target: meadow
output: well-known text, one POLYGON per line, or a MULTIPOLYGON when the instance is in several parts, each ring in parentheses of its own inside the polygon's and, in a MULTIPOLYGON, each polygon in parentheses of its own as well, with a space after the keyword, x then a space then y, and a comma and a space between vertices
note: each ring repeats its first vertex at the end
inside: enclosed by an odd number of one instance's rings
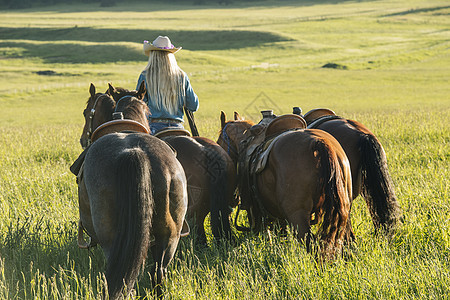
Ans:
MULTIPOLYGON (((352 220, 357 240, 348 250, 346 257, 327 264, 320 264, 291 236, 236 233, 237 245, 211 243, 207 248, 194 247, 191 236, 181 241, 164 288, 166 299, 447 299, 450 292, 450 200, 449 193, 450 155, 450 4, 444 0, 289 1, 285 0, 195 6, 190 3, 134 2, 101 9, 97 3, 53 6, 37 9, 0 11, 0 299, 99 299, 104 285, 104 259, 101 249, 79 250, 76 241, 78 214, 77 186, 69 167, 81 151, 79 139, 84 121, 82 116, 91 82, 100 90, 107 89, 107 82, 133 90, 146 61, 142 48, 142 40, 152 40, 159 35, 168 35, 174 44, 183 48, 177 55, 178 63, 188 74, 200 101, 200 109, 195 115, 200 134, 214 140, 218 138, 220 110, 225 111, 230 119, 235 110, 248 119, 258 121, 261 109, 273 109, 276 114, 290 113, 293 106, 300 106, 304 112, 319 107, 331 108, 339 115, 360 121, 375 133, 384 146, 402 214, 402 225, 391 238, 375 234, 364 200, 357 197, 352 206, 352 220), (323 68, 326 63, 335 63, 339 68, 323 68)), ((151 298, 147 265, 135 289, 138 296, 151 298)))

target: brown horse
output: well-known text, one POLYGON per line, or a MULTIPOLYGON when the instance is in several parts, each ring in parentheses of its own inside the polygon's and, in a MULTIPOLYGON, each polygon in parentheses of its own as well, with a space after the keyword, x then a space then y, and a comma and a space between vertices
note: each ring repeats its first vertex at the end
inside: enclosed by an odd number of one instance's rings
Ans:
POLYGON ((344 150, 349 160, 352 174, 353 192, 352 198, 354 199, 361 194, 365 200, 370 212, 375 229, 377 230, 381 229, 390 232, 395 228, 399 221, 400 209, 394 191, 388 168, 385 151, 376 136, 364 125, 356 121, 342 118, 335 115, 332 111, 325 109, 314 109, 305 114, 304 118, 308 124, 308 128, 315 128, 323 130, 329 133, 336 138, 344 150))
MULTIPOLYGON (((188 200, 189 198, 187 217, 196 233, 198 243, 206 243, 206 237, 204 223, 206 217, 210 212, 210 220, 212 232, 215 238, 219 239, 223 237, 231 238, 232 234, 229 219, 233 207, 237 205, 235 201, 234 194, 236 187, 235 177, 236 173, 234 163, 227 154, 218 144, 211 140, 203 137, 175 136, 160 137, 176 150, 178 159, 182 165, 185 171, 188 185, 188 200)), ((145 84, 141 85, 138 91, 121 88, 115 88, 110 83, 107 92, 117 101, 126 96, 132 96, 142 99, 145 94, 145 84)), ((82 133, 85 137, 86 130, 82 133)), ((103 122, 107 120, 100 120, 103 122)))
MULTIPOLYGON (((107 259, 106 277, 110 299, 122 298, 124 292, 126 298, 133 287, 150 247, 155 264, 151 274, 158 295, 162 295, 161 285, 168 266, 177 248, 187 208, 187 185, 184 171, 175 154, 167 144, 148 134, 136 132, 111 133, 101 136, 91 130, 100 124, 102 119, 108 120, 113 110, 99 110, 100 107, 118 107, 128 101, 127 108, 122 114, 135 115, 135 119, 145 118, 146 107, 140 100, 130 97, 125 102, 117 103, 108 95, 95 93, 95 88, 92 84, 90 90, 91 95, 84 113, 86 119, 85 132, 81 140, 82 146, 87 146, 91 137, 95 140, 86 151, 83 167, 78 174, 78 186, 80 217, 80 229, 86 231, 91 238, 90 244, 83 244, 84 240, 79 236, 79 247, 88 247, 99 243, 107 259)), ((137 122, 129 122, 134 126, 137 122)))
POLYGON ((221 112, 221 130, 218 143, 233 156, 235 164, 239 163, 239 171, 238 185, 241 198, 242 208, 247 210, 250 223, 254 229, 259 230, 265 219, 286 220, 296 228, 298 239, 309 239, 310 226, 320 222, 319 237, 323 245, 323 253, 327 256, 340 249, 344 238, 348 238, 347 221, 350 209, 351 183, 351 173, 349 163, 344 151, 337 141, 329 134, 320 130, 291 130, 281 134, 269 134, 269 126, 263 122, 253 126, 252 122, 241 120, 235 112, 235 120, 226 122, 225 114, 221 112), (271 148, 266 157, 266 164, 261 166, 261 160, 258 153, 263 153, 267 148, 271 148))

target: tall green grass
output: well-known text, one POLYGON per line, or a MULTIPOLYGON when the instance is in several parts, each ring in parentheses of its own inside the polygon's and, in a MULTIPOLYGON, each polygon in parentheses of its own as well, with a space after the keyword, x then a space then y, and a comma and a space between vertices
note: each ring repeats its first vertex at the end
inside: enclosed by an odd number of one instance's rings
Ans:
MULTIPOLYGON (((184 47, 177 55, 179 65, 187 72, 200 99, 200 110, 195 114, 201 135, 214 139, 218 137, 220 109, 231 117, 234 110, 248 118, 257 120, 261 109, 273 108, 276 114, 289 113, 293 106, 301 106, 304 112, 317 107, 328 107, 343 116, 361 121, 378 136, 385 148, 398 199, 403 211, 403 224, 391 239, 375 235, 364 201, 359 197, 353 204, 351 216, 358 242, 348 249, 347 258, 328 264, 319 264, 290 234, 283 236, 274 232, 257 235, 237 233, 237 245, 213 244, 206 248, 195 247, 190 236, 181 241, 164 288, 168 299, 282 299, 367 298, 395 299, 446 298, 450 289, 450 235, 449 167, 450 145, 450 87, 449 82, 450 8, 446 1, 389 0, 383 1, 284 1, 237 3, 227 6, 199 6, 133 2, 128 5, 104 9, 91 5, 49 7, 42 10, 0 11, 0 17, 0 245, 0 299, 96 299, 101 297, 104 281, 105 263, 101 249, 79 250, 76 244, 78 209, 76 182, 68 168, 81 150, 78 142, 83 124, 82 114, 88 95, 89 84, 93 82, 99 90, 107 89, 107 82, 133 89, 139 74, 147 62, 141 51, 141 40, 151 40, 159 34, 168 34, 175 45, 184 47), (336 63, 348 69, 321 68, 327 63, 336 63), (35 72, 52 70, 54 75, 44 76, 35 72)), ((149 295, 150 282, 147 265, 136 288, 136 295, 149 295)))

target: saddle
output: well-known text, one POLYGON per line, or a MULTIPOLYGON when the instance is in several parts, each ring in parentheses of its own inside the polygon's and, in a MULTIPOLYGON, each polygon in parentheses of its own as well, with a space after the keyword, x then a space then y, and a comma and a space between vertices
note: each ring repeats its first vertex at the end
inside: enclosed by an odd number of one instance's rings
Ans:
POLYGON ((267 138, 281 133, 288 130, 299 129, 305 129, 308 123, 301 116, 293 114, 288 114, 277 117, 270 122, 265 131, 265 137, 267 138))
POLYGON ((320 109, 315 109, 311 110, 304 115, 304 119, 306 120, 308 129, 312 129, 317 128, 321 124, 329 120, 338 119, 342 118, 338 116, 333 112, 334 111, 324 108, 318 108, 320 109))
POLYGON ((149 131, 145 126, 139 122, 133 120, 127 119, 116 119, 118 120, 113 120, 105 123, 96 128, 91 137, 92 141, 93 142, 105 135, 111 133, 129 131, 147 133, 148 135, 149 131))
MULTIPOLYGON (((269 122, 264 131, 256 135, 249 144, 247 150, 246 157, 251 158, 252 156, 252 168, 258 173, 264 170, 267 160, 275 141, 276 141, 283 136, 294 131, 306 128, 306 121, 301 116, 293 114, 288 114, 279 116, 269 122)), ((265 122, 261 122, 254 127, 259 126, 265 122)))
MULTIPOLYGON (((101 137, 110 133, 121 132, 136 132, 149 133, 149 130, 142 124, 136 121, 128 119, 117 119, 105 123, 96 128, 92 134, 91 139, 93 143, 95 141, 101 137)), ((87 146, 75 161, 70 167, 70 171, 77 176, 77 183, 78 183, 84 160, 89 146, 87 146)))
POLYGON ((336 116, 336 115, 332 110, 324 108, 317 108, 319 109, 314 109, 307 112, 303 117, 307 123, 308 124, 321 117, 326 116, 336 116))

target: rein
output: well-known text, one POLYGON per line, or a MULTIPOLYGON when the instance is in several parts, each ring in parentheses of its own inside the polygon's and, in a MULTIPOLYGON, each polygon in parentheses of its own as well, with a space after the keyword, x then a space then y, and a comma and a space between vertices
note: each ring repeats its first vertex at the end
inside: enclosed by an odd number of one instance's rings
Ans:
POLYGON ((121 101, 126 98, 130 98, 134 97, 130 95, 126 95, 122 97, 121 97, 116 103, 115 109, 113 113, 119 112, 117 111, 120 101, 121 101))

